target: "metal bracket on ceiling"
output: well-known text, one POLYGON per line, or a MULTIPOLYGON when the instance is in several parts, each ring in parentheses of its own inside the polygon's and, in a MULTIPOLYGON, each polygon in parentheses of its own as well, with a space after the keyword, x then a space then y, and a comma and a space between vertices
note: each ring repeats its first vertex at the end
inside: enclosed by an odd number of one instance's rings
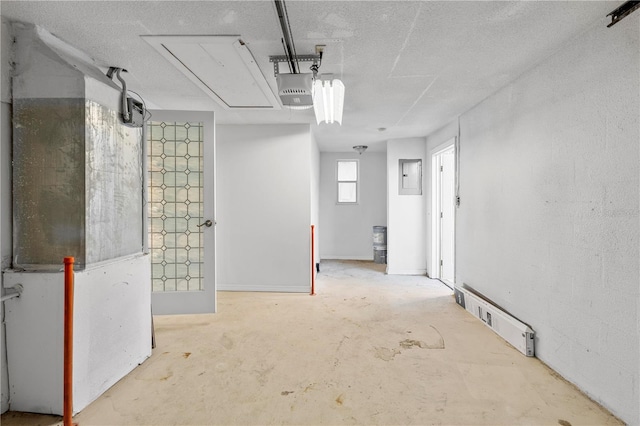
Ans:
POLYGON ((611 27, 624 18, 633 12, 640 7, 640 1, 627 1, 606 16, 611 16, 612 22, 606 27, 611 27))
MULTIPOLYGON (((321 58, 321 54, 311 54, 307 55, 297 55, 293 57, 293 60, 299 62, 313 62, 312 67, 315 67, 317 73, 317 67, 321 58)), ((276 78, 279 73, 279 64, 282 62, 289 62, 291 58, 285 55, 277 55, 275 56, 269 56, 269 61, 274 64, 274 75, 276 78)))

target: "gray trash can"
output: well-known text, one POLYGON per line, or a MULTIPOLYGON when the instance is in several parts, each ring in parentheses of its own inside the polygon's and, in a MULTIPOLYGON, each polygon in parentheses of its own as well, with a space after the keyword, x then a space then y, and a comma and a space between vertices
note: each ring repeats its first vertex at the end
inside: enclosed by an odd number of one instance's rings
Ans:
POLYGON ((386 264, 387 262, 387 247, 385 246, 378 246, 374 247, 374 263, 379 264, 386 264))
POLYGON ((373 247, 374 263, 381 264, 387 264, 387 226, 373 226, 373 247))

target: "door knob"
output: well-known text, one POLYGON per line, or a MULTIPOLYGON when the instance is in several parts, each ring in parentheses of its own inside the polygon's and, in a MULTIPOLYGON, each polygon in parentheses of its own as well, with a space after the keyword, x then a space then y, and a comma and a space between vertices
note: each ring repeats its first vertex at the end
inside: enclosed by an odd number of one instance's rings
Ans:
POLYGON ((214 223, 210 220, 206 220, 206 221, 199 225, 196 226, 199 227, 203 227, 201 226, 211 227, 213 224, 214 223))

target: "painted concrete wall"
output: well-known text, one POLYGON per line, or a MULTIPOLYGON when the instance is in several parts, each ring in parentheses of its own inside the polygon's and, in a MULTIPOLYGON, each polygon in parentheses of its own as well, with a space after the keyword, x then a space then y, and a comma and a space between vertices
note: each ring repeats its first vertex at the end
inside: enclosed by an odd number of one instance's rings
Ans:
MULTIPOLYGON (((74 412, 80 411, 151 355, 150 267, 147 255, 138 255, 75 272, 74 323, 74 387, 73 402, 74 412), (140 300, 146 301, 147 310, 141 310, 138 304, 140 300)), ((8 286, 20 283, 25 287, 21 297, 6 301, 8 357, 11 382, 11 410, 62 415, 63 387, 63 342, 64 276, 62 272, 43 273, 7 272, 4 279, 8 286)))
MULTIPOLYGON (((11 179, 10 175, 11 169, 11 127, 10 104, 2 102, 0 116, 2 133, 0 137, 0 257, 1 255, 0 269, 3 270, 10 267, 11 263, 11 251, 12 247, 11 228, 11 179)), ((4 303, 0 303, 0 318, 2 318, 2 326, 0 327, 1 337, 1 346, 0 350, 1 366, 1 386, 2 391, 1 396, 1 411, 4 412, 8 409, 9 403, 9 388, 6 355, 6 347, 4 309, 4 303)), ((0 273, 0 285, 4 284, 0 273)), ((4 289, 1 293, 4 295, 4 289)))
POLYGON ((387 226, 386 197, 386 154, 378 152, 366 152, 360 155, 355 152, 321 152, 320 186, 320 216, 323 226, 320 234, 321 254, 321 259, 342 259, 373 260, 373 226, 387 226), (359 204, 351 205, 337 205, 337 163, 338 159, 358 159, 360 168, 359 175, 359 204))
POLYGON ((387 237, 388 241, 387 274, 402 274, 419 275, 426 274, 426 245, 426 227, 427 221, 425 195, 426 180, 423 168, 422 185, 422 195, 399 195, 399 159, 421 159, 424 169, 426 140, 422 138, 391 139, 387 143, 387 170, 388 224, 387 237))
MULTIPOLYGON (((148 256, 135 255, 130 258, 115 257, 112 252, 104 261, 76 274, 76 294, 74 370, 75 374, 74 409, 79 411, 149 356, 151 351, 150 270, 148 256)), ((9 273, 3 275, 3 284, 9 286, 21 282, 25 287, 25 291, 20 298, 5 302, 6 326, 6 341, 9 387, 11 409, 47 413, 62 413, 62 352, 62 273, 9 273)), ((86 90, 87 102, 108 102, 105 108, 117 111, 119 92, 111 86, 111 82, 102 83, 105 77, 98 68, 73 57, 77 52, 50 34, 31 28, 23 27, 19 33, 16 56, 21 58, 18 66, 28 64, 39 54, 45 62, 53 56, 70 62, 56 61, 56 67, 48 68, 43 79, 39 79, 41 68, 21 69, 22 84, 17 84, 22 100, 49 98, 47 102, 59 97, 78 95, 71 83, 80 81, 79 88, 87 89, 92 84, 90 75, 97 75, 96 90, 86 90), (78 78, 66 78, 65 67, 75 74, 80 70, 88 70, 78 78), (30 75, 37 83, 32 85, 23 79, 30 75), (56 84, 56 76, 64 80, 64 84, 56 84)), ((2 182, 2 215, 0 222, 2 253, 6 254, 5 245, 11 234, 6 224, 5 207, 11 200, 5 166, 8 162, 6 136, 3 128, 2 141, 2 182)), ((138 241, 136 252, 141 252, 142 228, 140 224, 142 209, 140 200, 138 207, 128 205, 127 210, 140 211, 133 227, 129 221, 118 223, 138 241)), ((135 168, 140 166, 139 150, 132 154, 117 157, 117 161, 135 168)), ((115 120, 111 125, 97 125, 93 130, 106 138, 117 127, 124 127, 115 120)), ((114 205, 124 210, 127 203, 119 203, 114 194, 107 190, 103 200, 107 206, 114 205)), ((140 178, 128 188, 138 194, 142 192, 142 183, 140 178)), ((10 122, 3 98, 2 124, 10 122)), ((93 165, 107 168, 115 159, 93 165)), ((54 121, 47 130, 51 136, 58 124, 54 121)), ((42 126, 43 121, 35 114, 33 123, 42 126)), ((93 195, 91 190, 81 191, 79 197, 93 195)), ((86 180, 90 188, 98 184, 94 181, 86 180)), ((15 110, 16 98, 12 102, 15 110)))
POLYGON ((423 168, 425 176, 426 185, 425 189, 426 199, 426 209, 427 221, 426 225, 427 245, 427 274, 432 277, 435 269, 432 269, 438 265, 434 265, 432 245, 433 241, 433 230, 432 201, 433 193, 432 170, 432 154, 441 146, 449 142, 453 138, 458 136, 458 121, 455 120, 428 136, 426 140, 426 160, 423 168))
POLYGON ((536 356, 629 424, 640 424, 639 280, 639 124, 640 14, 633 14, 608 30, 604 17, 542 63, 461 117, 461 202, 457 217, 457 283, 470 285, 533 327, 536 333, 536 356))
POLYGON ((218 290, 308 292, 310 287, 311 159, 311 138, 309 125, 218 125, 216 130, 217 142, 217 172, 217 286, 218 290))
MULTIPOLYGON (((12 247, 11 228, 12 203, 11 194, 11 146, 12 142, 11 127, 11 96, 10 71, 12 35, 8 24, 3 18, 1 23, 0 50, 0 81, 1 90, 0 103, 1 107, 0 116, 0 239, 0 269, 10 268, 12 247)), ((0 379, 1 387, 0 412, 6 412, 9 407, 9 388, 6 355, 6 346, 4 316, 4 303, 0 303, 0 318, 2 322, 0 329, 0 369, 1 375, 0 379)), ((0 288, 3 288, 2 278, 0 273, 0 288)))

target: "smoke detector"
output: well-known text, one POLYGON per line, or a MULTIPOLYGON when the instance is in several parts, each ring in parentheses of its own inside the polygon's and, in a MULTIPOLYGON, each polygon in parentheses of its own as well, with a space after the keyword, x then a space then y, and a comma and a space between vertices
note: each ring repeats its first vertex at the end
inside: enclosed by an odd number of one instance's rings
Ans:
POLYGON ((286 74, 278 73, 276 77, 278 92, 282 105, 291 109, 308 109, 313 107, 313 75, 310 73, 286 74))

